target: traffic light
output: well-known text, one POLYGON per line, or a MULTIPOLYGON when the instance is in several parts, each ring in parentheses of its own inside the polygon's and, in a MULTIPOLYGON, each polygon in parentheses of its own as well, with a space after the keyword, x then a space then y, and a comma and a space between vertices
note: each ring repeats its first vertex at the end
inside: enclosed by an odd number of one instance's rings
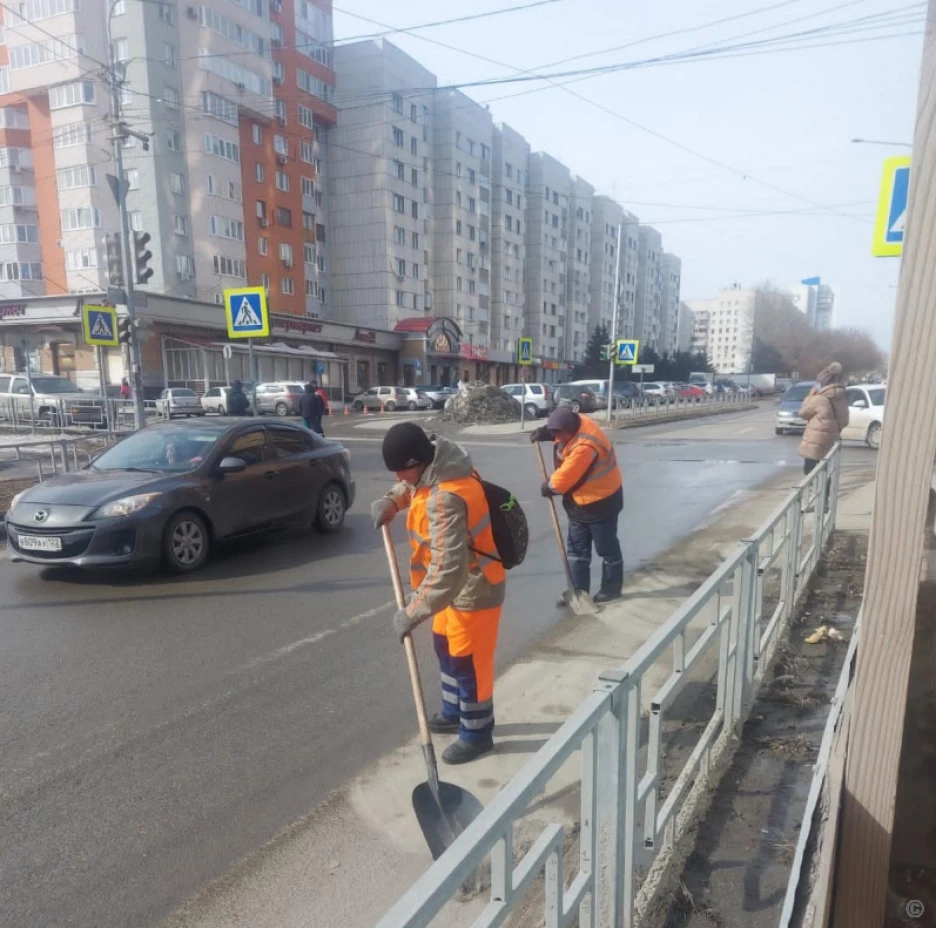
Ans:
POLYGON ((151 251, 146 248, 151 238, 150 234, 145 232, 133 232, 135 279, 138 284, 145 285, 154 274, 154 270, 147 265, 153 256, 151 251))
POLYGON ((121 251, 119 238, 117 234, 109 234, 105 236, 106 258, 109 285, 113 287, 124 287, 124 276, 121 251))
POLYGON ((118 324, 118 336, 120 344, 129 346, 131 338, 132 323, 129 317, 125 316, 120 318, 118 324))
POLYGON ((600 361, 609 361, 611 356, 611 350, 612 346, 608 345, 602 345, 600 352, 600 361))

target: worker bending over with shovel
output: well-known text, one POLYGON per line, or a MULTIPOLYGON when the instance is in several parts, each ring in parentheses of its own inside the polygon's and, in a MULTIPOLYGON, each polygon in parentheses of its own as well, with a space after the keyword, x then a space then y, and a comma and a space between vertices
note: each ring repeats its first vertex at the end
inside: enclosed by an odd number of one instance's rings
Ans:
POLYGON ((569 521, 567 544, 572 579, 576 592, 589 593, 592 544, 602 560, 601 586, 593 601, 599 605, 621 597, 623 582, 623 557, 617 534, 618 517, 623 507, 622 479, 611 440, 593 420, 575 413, 567 407, 558 407, 550 413, 546 425, 531 433, 531 442, 553 441, 555 471, 540 489, 544 497, 561 496, 569 521))
POLYGON ((414 593, 407 607, 396 612, 392 623, 400 639, 431 617, 434 645, 440 664, 443 700, 441 713, 429 718, 431 732, 458 734, 458 739, 446 748, 441 757, 448 764, 464 764, 492 750, 494 717, 493 705, 494 657, 505 588, 505 568, 498 557, 484 489, 465 450, 442 436, 430 438, 420 426, 404 421, 388 429, 382 447, 385 465, 400 481, 384 496, 370 507, 376 528, 389 524, 398 512, 408 507, 407 528, 411 547, 410 578, 414 593))

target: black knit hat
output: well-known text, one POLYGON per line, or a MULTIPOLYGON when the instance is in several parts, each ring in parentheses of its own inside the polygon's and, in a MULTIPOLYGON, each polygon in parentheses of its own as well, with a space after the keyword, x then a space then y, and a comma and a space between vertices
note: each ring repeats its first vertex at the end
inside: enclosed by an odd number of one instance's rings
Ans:
POLYGON ((383 457, 387 469, 394 472, 429 463, 434 459, 435 448, 425 431, 413 422, 402 422, 394 425, 387 431, 382 446, 383 457))

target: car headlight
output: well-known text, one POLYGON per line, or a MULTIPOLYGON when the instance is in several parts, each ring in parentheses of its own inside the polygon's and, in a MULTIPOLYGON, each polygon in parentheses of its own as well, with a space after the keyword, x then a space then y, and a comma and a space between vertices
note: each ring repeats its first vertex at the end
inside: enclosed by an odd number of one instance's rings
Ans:
POLYGON ((140 511, 161 495, 160 493, 147 493, 122 498, 106 504, 98 509, 96 515, 103 518, 127 516, 140 511))
POLYGON ((783 418, 792 418, 793 415, 792 412, 785 410, 779 410, 777 416, 783 418))

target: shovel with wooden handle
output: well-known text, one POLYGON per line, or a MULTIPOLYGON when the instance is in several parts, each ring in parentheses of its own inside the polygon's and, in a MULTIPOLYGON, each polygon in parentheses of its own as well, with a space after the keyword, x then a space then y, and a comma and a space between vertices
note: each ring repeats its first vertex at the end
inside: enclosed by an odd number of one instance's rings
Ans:
MULTIPOLYGON (((420 741, 427 770, 427 781, 416 786, 412 795, 413 808, 434 860, 439 858, 470 822, 478 816, 483 808, 478 799, 461 787, 439 780, 437 761, 428 721, 415 650, 412 636, 408 633, 402 638, 416 711, 420 741)), ((382 529, 383 539, 397 606, 402 610, 406 604, 398 563, 389 525, 384 525, 382 529)))
MULTIPOLYGON (((548 503, 560 554, 565 570, 568 587, 562 594, 562 598, 573 613, 580 616, 597 614, 598 608, 588 593, 575 589, 566 549, 553 497, 548 497, 548 503)), ((534 444, 543 482, 547 482, 549 478, 539 441, 534 444)))

